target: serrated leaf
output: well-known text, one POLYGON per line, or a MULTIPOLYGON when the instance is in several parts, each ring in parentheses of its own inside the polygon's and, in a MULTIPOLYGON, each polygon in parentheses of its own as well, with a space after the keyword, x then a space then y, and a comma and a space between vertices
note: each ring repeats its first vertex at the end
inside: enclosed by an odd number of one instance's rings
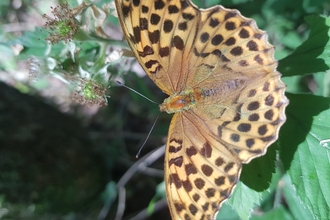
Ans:
MULTIPOLYGON (((280 158, 283 164, 285 170, 289 170, 294 155, 296 152, 299 145, 307 141, 307 136, 311 135, 310 132, 312 125, 317 122, 314 119, 317 115, 324 111, 329 109, 330 98, 327 98, 313 95, 305 94, 294 94, 286 93, 287 98, 290 100, 290 104, 287 106, 286 111, 287 120, 283 126, 280 131, 279 139, 279 143, 281 147, 280 154, 280 158)), ((320 121, 320 126, 324 126, 326 127, 330 125, 329 120, 327 121, 320 121)), ((323 130, 323 132, 321 128, 320 132, 326 136, 330 136, 330 132, 327 130, 323 130)))
POLYGON ((245 185, 252 189, 260 192, 269 188, 269 185, 271 181, 272 175, 275 171, 275 166, 274 162, 276 158, 276 147, 277 146, 273 145, 268 148, 266 155, 263 156, 252 160, 250 163, 246 164, 243 165, 243 169, 241 174, 240 179, 245 185))
POLYGON ((330 157, 329 142, 327 147, 320 144, 321 140, 330 138, 330 124, 323 124, 330 121, 330 110, 326 110, 315 117, 313 123, 312 128, 307 137, 305 142, 299 145, 290 169, 289 174, 300 198, 312 211, 317 219, 330 219, 330 190, 329 186, 330 180, 330 157))
POLYGON ((330 112, 329 108, 330 102, 330 98, 321 97, 310 95, 300 95, 286 94, 290 100, 290 104, 287 109, 287 121, 283 127, 280 135, 281 149, 281 157, 284 167, 288 172, 295 187, 300 200, 311 210, 313 215, 318 219, 330 219, 330 190, 329 186, 330 180, 330 143, 326 143, 322 144, 322 140, 330 139, 330 112))
POLYGON ((268 212, 261 216, 252 215, 254 216, 252 216, 251 220, 282 220, 292 220, 294 219, 283 206, 280 206, 268 212))
POLYGON ((290 179, 289 175, 285 175, 282 179, 283 185, 283 194, 286 202, 289 208, 295 219, 313 219, 313 216, 312 216, 310 211, 301 204, 301 200, 298 198, 292 185, 291 179, 290 179))
POLYGON ((236 187, 233 193, 231 198, 227 202, 235 209, 242 220, 245 220, 250 219, 249 218, 254 206, 259 204, 262 195, 263 194, 251 189, 245 185, 241 182, 239 182, 236 187))
POLYGON ((317 16, 313 15, 305 18, 311 29, 308 39, 301 45, 290 55, 283 59, 279 63, 278 70, 285 76, 303 75, 318 72, 322 72, 328 70, 330 67, 330 43, 329 39, 330 33, 330 18, 323 16, 317 16))

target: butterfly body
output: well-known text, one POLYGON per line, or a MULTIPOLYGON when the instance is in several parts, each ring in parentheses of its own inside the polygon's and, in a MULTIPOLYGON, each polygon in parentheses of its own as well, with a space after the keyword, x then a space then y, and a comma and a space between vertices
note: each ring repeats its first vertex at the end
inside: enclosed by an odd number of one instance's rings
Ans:
POLYGON ((285 86, 280 78, 280 73, 276 71, 277 62, 274 58, 274 47, 268 43, 267 34, 256 27, 255 21, 244 17, 236 10, 226 9, 221 6, 217 6, 207 9, 199 9, 189 0, 115 0, 119 19, 126 39, 139 62, 148 75, 162 91, 169 95, 160 106, 160 110, 169 113, 174 113, 169 129, 164 164, 166 193, 172 218, 176 220, 187 219, 214 219, 223 202, 229 198, 238 182, 243 163, 248 163, 254 158, 264 155, 270 145, 276 141, 280 128, 286 119, 284 112, 288 102, 284 94, 285 86))
POLYGON ((173 113, 177 113, 188 110, 196 105, 203 97, 202 90, 200 89, 187 89, 189 90, 185 90, 178 94, 174 94, 164 100, 164 101, 160 106, 160 111, 164 111, 170 114, 173 113))

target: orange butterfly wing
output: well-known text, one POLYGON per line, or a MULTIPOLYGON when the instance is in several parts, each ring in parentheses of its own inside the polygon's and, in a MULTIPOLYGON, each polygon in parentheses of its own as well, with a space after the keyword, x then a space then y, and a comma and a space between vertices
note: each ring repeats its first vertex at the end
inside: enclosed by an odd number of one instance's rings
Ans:
POLYGON ((175 113, 170 125, 165 158, 165 177, 168 202, 173 219, 213 219, 224 201, 230 196, 239 178, 242 163, 248 163, 251 159, 265 154, 267 147, 277 139, 279 130, 285 119, 284 111, 288 101, 284 95, 285 86, 280 79, 280 75, 276 70, 277 63, 273 57, 274 49, 268 42, 266 33, 258 29, 254 21, 244 17, 236 10, 229 10, 219 6, 204 10, 199 9, 187 0, 176 1, 146 0, 117 0, 116 4, 119 17, 125 36, 139 62, 151 79, 165 92, 170 95, 160 107, 163 112, 175 113))

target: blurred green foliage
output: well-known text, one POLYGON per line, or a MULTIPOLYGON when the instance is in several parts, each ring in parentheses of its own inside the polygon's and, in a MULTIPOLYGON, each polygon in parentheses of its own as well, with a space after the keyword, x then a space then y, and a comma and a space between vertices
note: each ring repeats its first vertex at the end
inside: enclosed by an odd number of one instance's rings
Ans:
MULTIPOLYGON (((114 80, 119 80, 157 102, 163 101, 164 95, 147 77, 141 77, 142 71, 130 56, 127 44, 122 38, 116 17, 112 15, 114 8, 110 5, 102 9, 109 1, 95 1, 94 7, 86 3, 83 7, 75 0, 67 1, 71 8, 81 6, 76 24, 86 28, 68 42, 51 45, 45 41, 51 31, 39 26, 48 21, 42 18, 43 13, 51 14, 49 6, 52 2, 24 0, 12 1, 0 1, 0 78, 21 92, 14 91, 1 83, 0 120, 0 219, 96 219, 104 210, 109 219, 114 219, 117 209, 116 200, 125 172, 137 162, 135 156, 158 113, 158 107, 124 88, 117 86, 114 80), (52 87, 54 78, 58 79, 74 100, 85 105, 106 105, 91 116, 83 113, 87 109, 70 103, 70 115, 58 111, 61 107, 56 100, 59 90, 47 100, 38 96, 52 87), (20 78, 20 72, 30 73, 30 78, 20 78), (29 26, 32 21, 39 27, 29 26), (123 57, 117 52, 123 50, 123 57)), ((236 8, 246 17, 255 19, 259 28, 267 31, 270 41, 275 47, 280 71, 287 86, 287 96, 291 102, 286 111, 287 120, 280 132, 279 140, 270 147, 266 155, 251 162, 243 167, 241 179, 230 200, 224 204, 218 215, 218 219, 330 219, 329 163, 330 127, 330 17, 330 2, 323 0, 300 0, 296 1, 276 0, 193 0, 198 7, 207 8, 220 3, 227 8, 236 8)), ((162 175, 147 173, 134 173, 125 184, 126 195, 124 219, 129 219, 144 209, 151 215, 150 219, 169 219, 167 207, 157 211, 157 201, 165 198, 162 175)), ((141 155, 163 145, 171 116, 162 113, 141 155)), ((151 167, 162 171, 163 161, 159 159, 151 167)))

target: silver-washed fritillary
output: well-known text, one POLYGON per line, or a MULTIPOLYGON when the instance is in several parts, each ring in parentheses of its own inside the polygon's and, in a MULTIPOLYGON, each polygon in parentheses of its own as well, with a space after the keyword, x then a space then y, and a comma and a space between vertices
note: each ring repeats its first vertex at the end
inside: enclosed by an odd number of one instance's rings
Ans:
POLYGON ((174 114, 169 129, 165 159, 165 178, 168 203, 173 219, 214 219, 221 205, 232 193, 239 179, 243 163, 249 163, 252 159, 265 154, 267 149, 278 137, 279 129, 286 119, 284 112, 288 102, 284 94, 285 86, 280 79, 280 73, 276 71, 277 62, 274 58, 274 47, 268 43, 267 34, 257 28, 255 21, 242 16, 239 11, 216 6, 205 10, 199 9, 189 0, 116 0, 118 16, 125 36, 135 56, 150 78, 156 83, 158 87, 170 96, 160 106, 160 110, 174 114))

